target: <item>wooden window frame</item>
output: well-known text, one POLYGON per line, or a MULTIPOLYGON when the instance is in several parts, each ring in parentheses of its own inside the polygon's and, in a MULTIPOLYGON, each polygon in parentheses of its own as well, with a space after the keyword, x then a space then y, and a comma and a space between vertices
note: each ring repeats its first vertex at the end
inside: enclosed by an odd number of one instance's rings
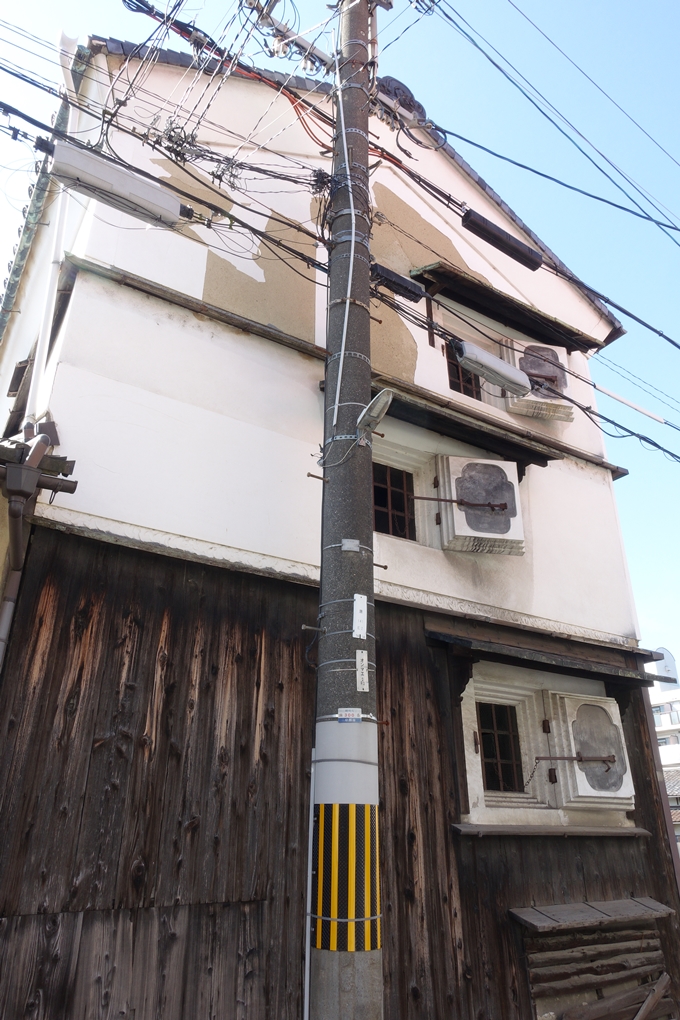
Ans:
POLYGON ((461 367, 454 355, 450 345, 446 343, 446 358, 448 373, 449 385, 450 389, 468 396, 480 401, 482 400, 482 393, 480 377, 461 367))
POLYGON ((376 532, 411 541, 417 541, 414 506, 413 493, 413 474, 400 468, 374 463, 373 468, 373 525, 376 532), (378 504, 376 500, 376 489, 383 489, 386 494, 386 505, 378 504), (378 526, 378 514, 387 514, 387 528, 378 526), (376 479, 376 468, 385 470, 386 483, 376 479), (394 504, 400 505, 403 498, 404 511, 395 508, 394 504), (393 483, 398 480, 397 476, 401 476, 402 486, 393 483), (403 530, 400 529, 397 522, 403 520, 403 530), (401 498, 393 499, 397 493, 401 498))
POLYGON ((489 702, 476 702, 476 707, 483 781, 485 791, 524 793, 524 784, 516 705, 499 705, 489 702), (492 727, 482 726, 480 707, 490 708, 492 715, 492 727), (497 709, 502 709, 507 713, 509 729, 499 728, 497 717, 497 709), (487 766, 495 769, 499 787, 489 786, 487 782, 487 766), (500 746, 500 737, 509 737, 510 756, 502 756, 500 746), (488 757, 485 751, 485 734, 493 739, 494 754, 488 757), (509 768, 512 773, 512 785, 509 785, 505 777, 509 768))

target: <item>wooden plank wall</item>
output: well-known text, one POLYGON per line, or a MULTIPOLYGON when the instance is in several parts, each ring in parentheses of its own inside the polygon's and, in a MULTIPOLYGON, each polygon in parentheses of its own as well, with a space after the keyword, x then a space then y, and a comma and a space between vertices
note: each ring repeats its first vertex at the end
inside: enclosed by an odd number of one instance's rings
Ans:
POLYGON ((426 645, 421 613, 383 603, 376 611, 378 710, 383 725, 379 726, 383 811, 383 894, 385 962, 385 1018, 445 1020, 468 1015, 461 1000, 461 977, 463 962, 463 934, 454 845, 450 835, 450 823, 457 819, 459 811, 450 689, 445 664, 435 661, 426 645))
MULTIPOLYGON (((284 1020, 301 1016, 309 761, 314 701, 314 671, 305 664, 301 625, 316 620, 317 592, 310 588, 194 564, 37 528, 33 536, 0 693, 0 1016, 38 1016, 46 1020, 127 1017, 143 1020, 226 1017, 284 1020)), ((404 1018, 458 1016, 461 923, 449 822, 457 813, 446 677, 432 668, 420 614, 383 605, 379 612, 384 664, 381 679, 381 750, 385 764, 384 857, 386 1016, 404 1018)))
POLYGON ((300 1014, 308 817, 308 775, 314 700, 314 671, 305 664, 301 624, 315 622, 316 591, 100 543, 38 528, 33 537, 0 694, 0 903, 1 925, 0 1015, 63 1018, 134 1016, 135 1020, 213 1017, 297 1018, 300 1014))
MULTIPOLYGON (((64 1020, 195 1020, 297 1020, 301 1016, 310 744, 314 711, 314 670, 305 662, 302 624, 316 620, 317 592, 312 588, 196 564, 37 528, 33 534, 0 693, 0 1016, 64 1020)), ((532 1015, 521 931, 507 919, 507 906, 648 894, 669 903, 669 857, 660 838, 661 819, 650 770, 651 746, 634 696, 623 717, 638 795, 637 824, 655 832, 656 840, 453 839, 449 825, 460 817, 461 778, 456 769, 456 727, 445 656, 426 646, 421 612, 380 604, 377 615, 382 806, 385 1014, 391 1020, 528 1020, 532 1015)), ((666 961, 677 980, 679 927, 676 919, 659 923, 666 961)))

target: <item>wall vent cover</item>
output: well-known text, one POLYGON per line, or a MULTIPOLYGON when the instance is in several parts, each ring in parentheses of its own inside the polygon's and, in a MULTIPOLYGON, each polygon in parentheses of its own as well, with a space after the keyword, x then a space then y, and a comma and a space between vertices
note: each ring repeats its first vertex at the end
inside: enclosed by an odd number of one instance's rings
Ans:
POLYGON ((440 480, 439 494, 442 500, 453 499, 463 501, 458 504, 443 502, 439 505, 442 547, 447 550, 518 555, 524 554, 524 538, 516 463, 506 461, 480 460, 439 455, 437 459, 437 474, 440 480))

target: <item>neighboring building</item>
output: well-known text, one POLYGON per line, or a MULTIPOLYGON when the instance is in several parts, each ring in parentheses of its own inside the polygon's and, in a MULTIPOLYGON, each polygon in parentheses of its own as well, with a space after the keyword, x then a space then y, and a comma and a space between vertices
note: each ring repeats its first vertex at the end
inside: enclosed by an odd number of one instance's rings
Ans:
POLYGON ((675 767, 680 767, 680 686, 673 686, 663 683, 657 683, 650 692, 650 696, 661 760, 664 770, 675 767))
POLYGON ((680 842, 680 691, 674 657, 667 649, 660 648, 656 651, 664 656, 662 660, 652 663, 648 668, 651 675, 665 678, 657 680, 649 693, 659 750, 659 755, 664 777, 672 822, 677 841, 680 842))
MULTIPOLYGON (((131 44, 95 38, 77 55, 78 104, 68 130, 98 143, 102 105, 127 97, 106 137, 116 155, 187 192, 197 213, 214 203, 322 264, 306 266, 265 238, 259 245, 218 216, 169 232, 76 194, 66 200, 65 251, 45 373, 33 359, 53 245, 55 188, 41 174, 3 307, 0 369, 7 421, 0 459, 11 464, 26 453, 17 440, 35 371, 40 419, 57 424, 60 454, 75 461, 76 493, 42 491, 27 513, 31 533, 0 688, 0 1014, 12 1016, 161 1018, 230 1017, 292 1020, 301 1016, 315 651, 302 627, 317 625, 321 487, 318 467, 325 354, 325 249, 313 239, 327 179, 332 110, 329 85, 241 68, 216 92, 197 142, 224 157, 216 170, 247 186, 247 195, 213 186, 197 146, 184 166, 148 140, 183 94, 190 57, 162 50, 138 78, 139 54, 131 44), (300 119, 300 95, 319 107, 300 119), (266 177, 229 159, 268 167, 266 177)), ((434 329, 422 329, 377 300, 371 309, 373 380, 397 394, 373 446, 385 1014, 391 1020, 511 1020, 603 1017, 601 999, 611 998, 611 1016, 632 1017, 664 971, 673 985, 649 1017, 677 1017, 680 1000, 680 903, 648 723, 644 664, 615 504, 613 481, 626 472, 607 461, 601 432, 567 398, 592 406, 587 357, 622 334, 608 309, 549 268, 565 268, 455 152, 421 128, 416 161, 397 148, 389 104, 425 114, 404 86, 386 78, 370 125, 374 145, 372 251, 378 263, 427 287, 419 312, 552 386, 552 395, 514 398, 459 367, 434 329), (451 195, 542 255, 546 268, 532 272, 465 230, 442 196, 451 195), (474 504, 507 504, 507 513, 443 502, 453 494, 474 504)), ((175 151, 187 156, 186 137, 177 130, 175 151)), ((42 467, 64 472, 71 466, 55 459, 42 467)))
POLYGON ((677 841, 680 842, 680 769, 676 768, 669 768, 664 770, 665 783, 668 796, 671 815, 677 841))

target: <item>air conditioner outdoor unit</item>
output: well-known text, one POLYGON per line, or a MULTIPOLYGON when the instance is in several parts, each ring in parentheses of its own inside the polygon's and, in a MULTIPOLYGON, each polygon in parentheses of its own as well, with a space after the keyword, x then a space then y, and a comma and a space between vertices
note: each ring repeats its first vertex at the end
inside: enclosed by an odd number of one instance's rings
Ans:
POLYGON ((442 501, 439 505, 442 548, 448 550, 516 555, 524 555, 524 538, 516 463, 506 461, 480 460, 440 455, 437 459, 438 495, 442 501), (444 502, 457 499, 458 503, 444 502))

